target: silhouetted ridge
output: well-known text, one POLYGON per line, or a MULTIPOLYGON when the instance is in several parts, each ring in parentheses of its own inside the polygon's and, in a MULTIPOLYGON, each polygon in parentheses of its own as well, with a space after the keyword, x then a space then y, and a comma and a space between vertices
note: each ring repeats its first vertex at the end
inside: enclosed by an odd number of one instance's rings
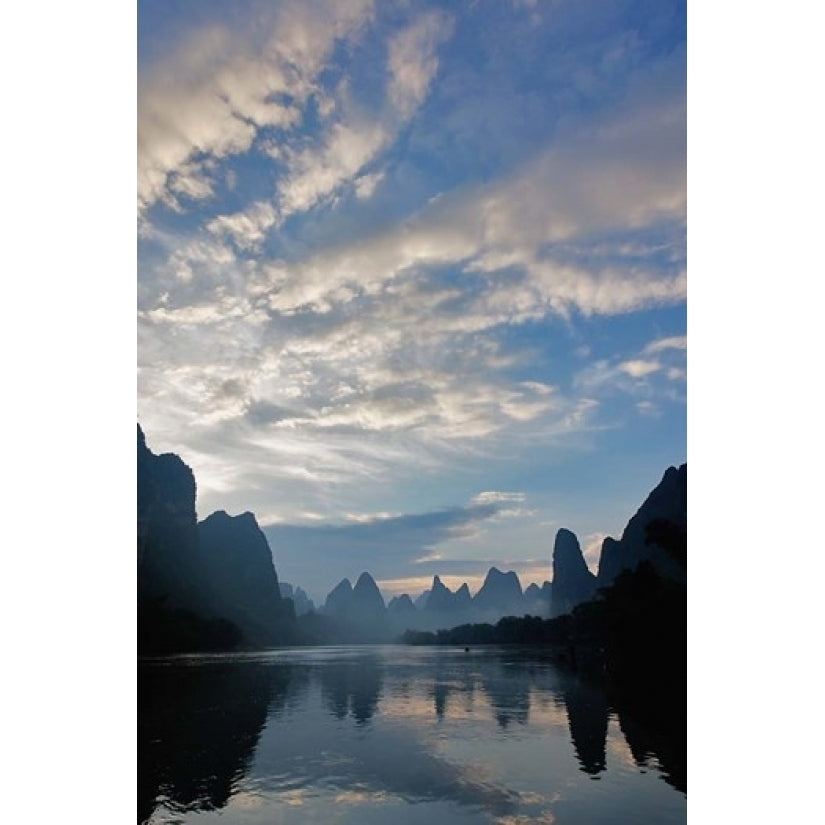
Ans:
POLYGON ((488 571, 483 584, 473 600, 473 606, 479 610, 484 611, 497 612, 503 614, 515 612, 520 613, 522 598, 522 590, 517 574, 512 571, 506 573, 499 571, 495 566, 488 571))
POLYGON ((323 632, 330 636, 330 641, 355 643, 389 641, 392 635, 387 619, 387 608, 373 577, 364 571, 359 577, 353 589, 348 578, 343 579, 327 596, 323 610, 324 616, 337 621, 334 627, 327 626, 323 632))
POLYGON ((679 559, 679 551, 671 551, 665 546, 669 541, 686 542, 687 518, 687 476, 686 463, 677 468, 669 467, 658 484, 648 496, 626 526, 619 541, 607 537, 603 543, 597 578, 599 587, 610 585, 623 570, 633 570, 643 561, 649 561, 660 575, 682 582, 686 582, 686 555, 679 559))
POLYGON ((177 650, 224 649, 236 646, 243 635, 245 644, 277 644, 289 640, 294 632, 294 616, 290 602, 282 600, 269 546, 252 513, 232 517, 221 510, 198 524, 195 508, 196 486, 193 471, 175 454, 155 455, 148 449, 143 431, 138 424, 137 467, 138 652, 171 652, 177 650))
POLYGON ((429 596, 426 602, 425 609, 431 612, 454 612, 459 606, 454 593, 442 583, 438 575, 434 576, 429 596))
POLYGON ((584 559, 578 540, 574 533, 564 527, 557 531, 554 545, 552 561, 553 572, 552 595, 552 615, 556 616, 568 613, 576 606, 593 598, 596 586, 596 578, 589 570, 584 559))
POLYGON ((333 617, 346 618, 349 612, 353 597, 353 591, 352 586, 348 578, 344 578, 327 596, 325 602, 323 610, 326 615, 333 617))
POLYGON ((472 603, 472 598, 467 584, 465 581, 455 593, 455 602, 458 608, 463 610, 469 609, 472 603))
POLYGON ((141 598, 166 598, 170 607, 192 607, 201 597, 198 573, 197 521, 195 508, 196 486, 193 472, 178 456, 171 454, 154 455, 148 448, 142 430, 138 424, 137 433, 137 529, 138 593, 141 598))
POLYGON ((217 511, 197 525, 205 571, 215 591, 214 611, 229 618, 241 628, 249 642, 253 644, 276 644, 286 641, 288 637, 280 628, 281 624, 294 618, 291 602, 282 599, 269 545, 253 514, 249 511, 233 517, 222 511, 217 511))
POLYGON ((363 572, 359 577, 353 590, 353 599, 352 604, 353 614, 352 618, 357 623, 377 629, 378 624, 386 617, 386 606, 375 581, 369 573, 363 572))

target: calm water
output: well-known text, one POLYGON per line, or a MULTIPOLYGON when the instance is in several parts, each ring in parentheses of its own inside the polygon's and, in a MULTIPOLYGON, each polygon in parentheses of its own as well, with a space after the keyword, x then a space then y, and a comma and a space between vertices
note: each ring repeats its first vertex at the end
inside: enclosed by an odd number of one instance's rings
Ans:
POLYGON ((501 825, 571 825, 575 823, 684 823, 687 817, 682 747, 611 706, 598 684, 532 651, 502 648, 419 648, 390 646, 281 649, 263 653, 181 657, 139 665, 139 822, 248 824, 309 823, 406 824, 497 823, 501 825))

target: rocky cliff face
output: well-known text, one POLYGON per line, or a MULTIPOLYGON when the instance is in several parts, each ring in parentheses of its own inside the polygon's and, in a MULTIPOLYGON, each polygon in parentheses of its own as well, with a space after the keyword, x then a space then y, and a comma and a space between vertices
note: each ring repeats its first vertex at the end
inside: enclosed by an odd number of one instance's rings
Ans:
POLYGON ((147 447, 144 434, 138 424, 137 468, 138 604, 152 608, 141 613, 142 618, 151 616, 153 637, 163 636, 165 622, 190 622, 174 612, 183 609, 194 614, 198 620, 228 620, 241 630, 246 644, 276 644, 288 640, 293 629, 294 617, 289 603, 282 600, 269 546, 252 513, 232 517, 221 511, 198 523, 195 509, 196 485, 192 470, 175 454, 154 455, 147 447))
POLYGON ((641 561, 650 561, 661 576, 682 582, 686 582, 686 568, 665 545, 670 543, 666 537, 669 533, 686 542, 687 518, 687 476, 686 463, 677 468, 669 466, 661 480, 628 523, 619 541, 607 537, 603 544, 598 573, 598 587, 610 586, 622 570, 636 568, 641 561), (658 524, 663 530, 650 530, 658 524))
POLYGON ((233 517, 222 511, 217 511, 197 525, 204 571, 214 593, 213 612, 228 618, 240 627, 249 641, 254 644, 276 644, 286 640, 280 626, 294 618, 293 606, 281 597, 277 575, 268 543, 253 514, 249 511, 233 517))
POLYGON ((562 528, 557 531, 554 546, 552 560, 553 577, 552 584, 552 604, 551 615, 556 616, 568 613, 577 605, 592 598, 596 588, 596 578, 587 567, 577 537, 569 530, 562 528))
POLYGON ((195 511, 196 485, 192 470, 175 454, 154 455, 147 447, 144 434, 138 424, 137 433, 137 536, 138 592, 139 598, 164 598, 170 607, 191 607, 202 598, 202 586, 199 570, 196 509, 195 511))

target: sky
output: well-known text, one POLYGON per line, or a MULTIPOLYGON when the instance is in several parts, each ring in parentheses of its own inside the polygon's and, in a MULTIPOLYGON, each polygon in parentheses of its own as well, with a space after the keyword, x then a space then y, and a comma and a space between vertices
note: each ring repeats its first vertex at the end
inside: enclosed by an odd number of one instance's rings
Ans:
POLYGON ((269 540, 279 576, 321 600, 343 578, 371 571, 385 596, 420 593, 437 573, 453 589, 465 580, 475 593, 490 565, 517 572, 523 584, 548 580, 554 535, 561 526, 575 531, 593 571, 604 536, 617 536, 668 467, 686 461, 686 14, 683 2, 376 2, 224 3, 140 0, 137 23, 137 292, 138 418, 153 452, 177 452, 196 474, 198 514, 253 511, 269 540))

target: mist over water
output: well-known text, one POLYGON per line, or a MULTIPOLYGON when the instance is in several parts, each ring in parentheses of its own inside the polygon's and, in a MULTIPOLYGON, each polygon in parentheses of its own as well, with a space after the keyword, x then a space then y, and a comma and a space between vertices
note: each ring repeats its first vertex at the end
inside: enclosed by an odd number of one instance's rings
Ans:
POLYGON ((139 666, 139 747, 138 822, 143 823, 407 823, 496 823, 503 825, 594 823, 680 823, 686 820, 686 797, 682 743, 668 741, 668 731, 650 728, 648 720, 630 714, 595 674, 567 669, 541 651, 515 648, 352 647, 279 649, 252 654, 195 655, 142 661, 139 666))

